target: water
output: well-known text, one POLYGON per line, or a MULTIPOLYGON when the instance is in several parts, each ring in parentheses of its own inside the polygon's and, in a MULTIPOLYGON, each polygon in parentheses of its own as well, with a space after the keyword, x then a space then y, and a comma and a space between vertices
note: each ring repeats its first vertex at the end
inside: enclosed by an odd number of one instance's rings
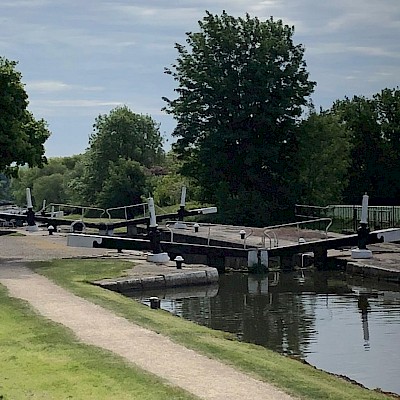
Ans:
POLYGON ((320 369, 337 374, 344 375, 370 388, 376 388, 400 394, 400 286, 351 279, 340 273, 327 273, 306 271, 293 273, 270 273, 267 277, 234 273, 220 276, 219 286, 178 290, 166 293, 154 292, 140 295, 140 299, 147 303, 149 295, 158 295, 161 299, 161 307, 175 314, 212 328, 236 334, 240 340, 261 345, 283 354, 300 357, 320 369))

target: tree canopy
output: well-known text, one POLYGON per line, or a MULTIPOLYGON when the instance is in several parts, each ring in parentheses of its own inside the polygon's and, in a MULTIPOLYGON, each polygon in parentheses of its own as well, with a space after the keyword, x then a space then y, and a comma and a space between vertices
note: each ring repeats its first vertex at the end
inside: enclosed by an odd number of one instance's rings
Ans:
POLYGON ((342 193, 348 181, 348 171, 350 164, 350 152, 351 148, 350 135, 345 125, 341 123, 339 117, 330 111, 321 111, 319 114, 313 109, 308 116, 302 122, 300 128, 299 150, 295 162, 299 170, 299 175, 298 182, 300 186, 301 193, 297 201, 302 204, 307 204, 321 206, 325 206, 329 204, 340 204, 342 200, 342 193))
POLYGON ((146 176, 142 166, 136 161, 129 159, 120 158, 116 161, 109 162, 108 175, 104 182, 102 191, 98 194, 97 205, 103 208, 120 207, 118 206, 137 204, 141 202, 141 198, 145 194, 146 184, 146 176))
POLYGON ((370 98, 356 96, 335 102, 332 109, 350 133, 350 140, 352 144, 350 156, 350 167, 348 171, 348 184, 344 189, 344 201, 351 203, 358 203, 361 194, 367 191, 371 198, 372 204, 387 205, 397 204, 400 196, 400 89, 384 89, 370 98))
POLYGON ((69 157, 50 158, 47 164, 40 168, 36 167, 32 168, 23 167, 19 169, 18 175, 18 179, 12 179, 11 190, 13 196, 17 203, 21 205, 25 204, 26 200, 26 187, 32 188, 32 196, 35 207, 38 208, 42 205, 43 200, 47 200, 47 204, 52 203, 67 203, 74 204, 81 201, 78 197, 76 181, 78 176, 80 177, 82 173, 82 154, 69 157))
POLYGON ((16 70, 17 62, 8 60, 0 56, 0 168, 0 172, 2 171, 9 175, 16 173, 19 165, 28 164, 30 167, 37 166, 41 167, 46 162, 44 144, 50 135, 46 122, 42 119, 36 121, 33 114, 27 110, 28 104, 28 96, 23 85, 21 73, 16 70))
POLYGON ((138 189, 143 187, 141 174, 144 174, 144 168, 149 168, 161 162, 165 156, 162 147, 162 138, 159 131, 159 126, 150 116, 133 113, 126 105, 112 109, 108 115, 99 115, 93 126, 94 130, 89 141, 89 147, 85 155, 85 164, 84 173, 80 183, 81 191, 85 201, 93 205, 106 205, 106 199, 114 206, 131 205, 137 196, 130 199, 120 191, 111 196, 112 188, 118 186, 117 180, 131 186, 129 193, 136 193, 135 186, 138 189))
POLYGON ((235 18, 224 12, 219 16, 207 12, 205 18, 199 22, 200 32, 187 33, 187 46, 176 44, 178 55, 177 62, 165 71, 177 81, 177 98, 172 100, 166 98, 166 111, 174 116, 177 121, 177 126, 173 134, 177 139, 175 150, 183 160, 182 173, 197 179, 203 188, 207 201, 218 201, 222 207, 230 200, 236 203, 235 199, 253 193, 253 197, 260 201, 270 213, 278 210, 283 203, 289 205, 291 194, 287 190, 289 181, 294 179, 293 158, 297 148, 296 125, 315 83, 310 80, 303 57, 304 47, 293 43, 294 28, 272 19, 261 21, 248 15, 244 18, 235 18))

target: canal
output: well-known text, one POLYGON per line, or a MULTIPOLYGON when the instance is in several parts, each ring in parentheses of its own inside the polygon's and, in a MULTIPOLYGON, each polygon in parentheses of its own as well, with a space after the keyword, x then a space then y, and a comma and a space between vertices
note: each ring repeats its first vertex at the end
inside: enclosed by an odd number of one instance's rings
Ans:
POLYGON ((161 300, 161 307, 177 315, 208 327, 233 333, 242 341, 258 344, 283 354, 298 357, 318 368, 329 372, 346 376, 366 386, 400 394, 400 286, 351 278, 340 272, 328 273, 306 270, 289 273, 272 273, 262 276, 234 273, 221 275, 218 286, 177 289, 166 292, 131 294, 146 304, 150 296, 157 295, 161 300))

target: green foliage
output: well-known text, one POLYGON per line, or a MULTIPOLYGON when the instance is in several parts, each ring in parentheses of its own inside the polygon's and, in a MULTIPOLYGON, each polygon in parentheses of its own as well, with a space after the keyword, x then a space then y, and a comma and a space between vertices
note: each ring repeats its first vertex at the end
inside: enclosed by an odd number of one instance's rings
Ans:
POLYGON ((1 174, 0 172, 0 201, 3 200, 11 200, 12 196, 10 190, 10 180, 5 174, 1 174))
POLYGON ((24 205, 26 202, 26 188, 31 188, 33 201, 36 210, 41 207, 43 200, 46 200, 47 204, 52 203, 73 203, 77 200, 77 195, 73 183, 77 176, 80 176, 82 172, 82 155, 76 155, 71 157, 53 158, 49 159, 47 164, 42 168, 35 167, 31 168, 24 167, 19 169, 18 178, 12 178, 11 191, 18 205, 24 205))
POLYGON ((380 93, 375 95, 372 99, 354 96, 351 100, 347 98, 334 104, 332 110, 346 126, 350 133, 350 140, 353 145, 351 152, 351 164, 348 177, 349 183, 344 192, 345 201, 352 203, 359 203, 363 193, 367 192, 370 196, 373 204, 386 205, 397 204, 400 193, 400 160, 398 156, 400 148, 399 144, 400 122, 400 91, 396 89, 385 89, 380 93))
POLYGON ((33 186, 33 192, 35 195, 36 204, 42 204, 44 200, 50 199, 49 202, 54 203, 63 203, 67 201, 66 194, 64 188, 64 176, 58 172, 54 174, 40 177, 35 180, 33 186))
POLYGON ((83 199, 90 204, 111 207, 106 202, 111 201, 113 206, 120 206, 133 204, 137 196, 130 199, 126 191, 112 194, 112 186, 119 187, 124 182, 132 187, 127 189, 129 193, 135 193, 143 189, 142 179, 136 180, 139 175, 137 167, 133 168, 136 172, 129 172, 125 169, 121 177, 118 177, 118 169, 116 165, 123 162, 122 160, 135 162, 147 168, 160 164, 164 158, 164 153, 162 149, 162 141, 158 125, 148 116, 135 114, 125 106, 115 108, 107 115, 99 115, 94 125, 94 131, 89 140, 89 147, 85 156, 85 166, 83 176, 80 182, 80 189, 83 199), (112 183, 111 179, 119 179, 119 182, 112 183))
POLYGON ((153 189, 152 193, 155 203, 161 207, 166 206, 172 205, 179 204, 180 200, 182 186, 187 186, 187 180, 183 177, 177 174, 167 174, 167 175, 159 177, 153 180, 153 189))
POLYGON ((175 149, 183 161, 182 174, 197 180, 201 186, 206 201, 217 202, 221 212, 231 202, 242 209, 237 210, 241 215, 248 211, 234 200, 252 193, 255 198, 262 199, 262 217, 268 214, 276 216, 285 208, 291 208, 295 201, 295 194, 286 189, 295 181, 297 173, 292 161, 297 148, 297 121, 315 84, 308 79, 303 46, 294 44, 292 38, 295 29, 272 19, 263 22, 256 18, 235 18, 224 13, 220 17, 207 12, 206 17, 199 22, 200 32, 186 34, 189 49, 177 43, 178 58, 176 63, 166 70, 178 83, 176 100, 163 99, 167 102, 166 110, 175 117, 178 123, 173 135, 178 138, 175 149), (216 195, 219 185, 224 193, 224 199, 216 195))
POLYGON ((42 167, 46 162, 44 144, 50 135, 46 123, 43 119, 39 120, 35 120, 32 113, 27 110, 28 104, 28 96, 21 81, 22 77, 21 73, 16 70, 17 62, 7 60, 6 58, 0 57, 0 168, 0 172, 4 172, 9 175, 13 175, 17 174, 18 166, 26 164, 32 167, 37 166, 42 167))
POLYGON ((146 178, 144 168, 138 162, 121 158, 114 162, 109 162, 107 178, 104 181, 102 190, 98 196, 97 204, 99 207, 106 208, 117 207, 123 205, 137 204, 141 202, 141 197, 145 191, 146 185, 146 178))
POLYGON ((342 191, 347 181, 347 175, 350 162, 350 151, 351 145, 349 139, 349 134, 345 125, 341 124, 338 117, 329 112, 322 112, 318 114, 312 110, 307 119, 302 122, 298 156, 296 163, 299 167, 299 182, 302 191, 299 200, 300 204, 307 204, 323 206, 330 204, 340 204, 342 199, 342 191))
POLYGON ((180 171, 182 166, 182 163, 172 149, 166 156, 164 164, 164 169, 166 172, 164 175, 153 177, 151 181, 152 188, 151 192, 154 198, 156 204, 162 207, 180 204, 181 191, 183 186, 187 187, 186 196, 186 200, 188 201, 201 199, 200 193, 201 189, 197 186, 194 180, 181 175, 180 171))

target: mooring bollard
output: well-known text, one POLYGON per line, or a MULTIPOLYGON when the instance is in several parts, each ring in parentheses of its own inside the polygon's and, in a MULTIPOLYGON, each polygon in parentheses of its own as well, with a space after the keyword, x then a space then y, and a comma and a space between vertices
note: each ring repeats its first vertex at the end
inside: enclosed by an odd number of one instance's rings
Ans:
POLYGON ((199 227, 201 226, 197 223, 194 224, 194 229, 195 233, 198 233, 199 231, 199 227))
POLYGON ((153 309, 159 309, 160 307, 160 300, 159 298, 154 296, 149 298, 150 302, 150 308, 153 309))
POLYGON ((176 268, 178 269, 182 269, 182 265, 184 260, 182 256, 177 256, 174 260, 176 263, 176 268))
POLYGON ((47 229, 48 229, 48 231, 49 235, 53 235, 53 234, 56 230, 54 226, 53 225, 49 225, 47 229))

